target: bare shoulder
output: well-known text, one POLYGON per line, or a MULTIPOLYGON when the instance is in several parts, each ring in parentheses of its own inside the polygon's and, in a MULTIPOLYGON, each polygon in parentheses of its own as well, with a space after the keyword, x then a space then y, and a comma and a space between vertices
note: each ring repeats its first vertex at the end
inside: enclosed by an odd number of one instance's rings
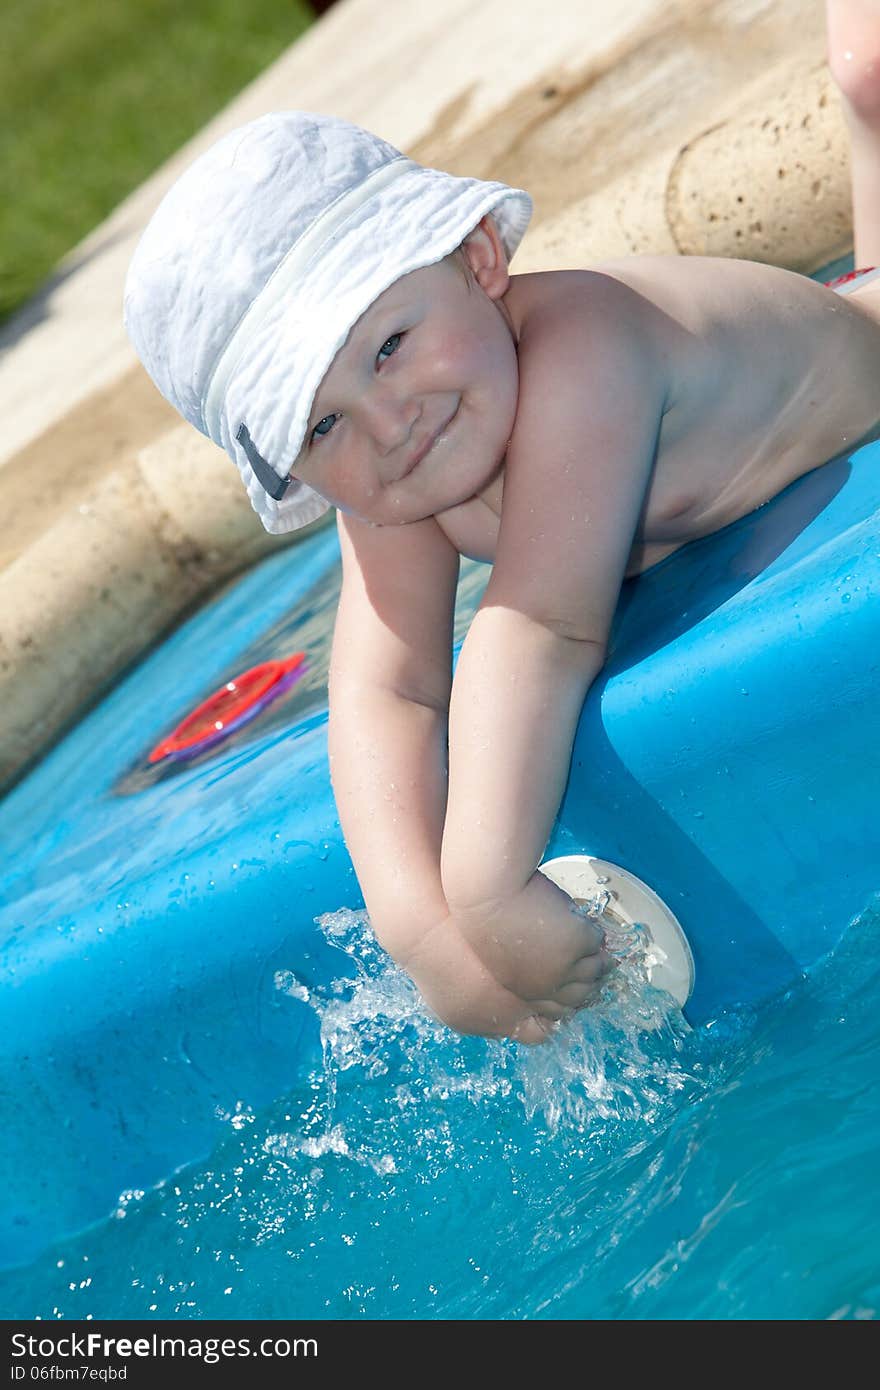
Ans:
POLYGON ((575 316, 586 306, 597 316, 607 315, 652 331, 663 340, 682 328, 699 336, 724 320, 791 312, 813 312, 842 302, 830 289, 804 275, 777 266, 732 258, 664 255, 639 255, 604 261, 582 271, 559 271, 538 275, 514 277, 513 287, 525 326, 551 312, 564 318, 567 312, 575 316))
POLYGON ((669 353, 650 300, 614 277, 592 272, 560 272, 545 282, 527 286, 527 299, 520 301, 519 336, 520 388, 515 428, 508 451, 502 514, 491 595, 568 635, 604 642, 651 475, 670 382, 669 353), (523 564, 523 556, 535 557, 535 564, 523 564))
POLYGON ((608 392, 620 407, 628 389, 642 390, 645 410, 660 395, 666 395, 673 375, 682 332, 676 318, 659 307, 654 296, 640 286, 603 270, 549 272, 520 278, 530 283, 519 286, 514 311, 514 326, 517 331, 520 378, 520 400, 515 437, 525 437, 533 427, 531 408, 552 401, 556 418, 562 423, 570 414, 574 428, 583 430, 608 392))
POLYGON ((627 400, 634 391, 642 414, 660 411, 670 380, 670 331, 650 297, 613 275, 593 270, 552 272, 526 277, 514 307, 514 325, 517 332, 520 381, 516 426, 508 458, 508 470, 525 448, 531 454, 537 449, 563 467, 567 449, 583 449, 596 428, 604 430, 614 418, 621 424, 627 400), (547 438, 547 424, 552 424, 553 439, 547 438))
POLYGON ((378 526, 339 513, 337 518, 343 566, 344 585, 363 589, 372 602, 386 606, 400 600, 410 603, 456 581, 459 561, 458 554, 433 517, 399 526, 378 526))
MULTIPOLYGON (((583 335, 617 322, 636 324, 650 310, 650 297, 646 297, 623 276, 612 273, 603 266, 589 269, 539 272, 512 277, 511 286, 506 299, 521 348, 525 347, 539 334, 560 329, 583 335)), ((608 264, 611 271, 619 266, 617 262, 608 264)))
POLYGON ((372 670, 383 669, 392 683, 399 683, 401 672, 435 666, 442 672, 448 664, 460 557, 433 517, 400 526, 377 526, 339 514, 337 518, 344 575, 333 646, 339 651, 359 655, 359 660, 372 670))

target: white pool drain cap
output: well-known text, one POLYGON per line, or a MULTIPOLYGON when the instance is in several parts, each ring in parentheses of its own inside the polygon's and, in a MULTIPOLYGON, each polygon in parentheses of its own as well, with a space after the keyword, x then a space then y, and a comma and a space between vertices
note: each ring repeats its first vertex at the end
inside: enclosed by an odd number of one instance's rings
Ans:
POLYGON ((583 854, 558 857, 541 865, 539 870, 577 902, 596 905, 607 898, 607 902, 597 916, 597 920, 605 919, 617 931, 640 929, 645 938, 647 978, 653 987, 664 990, 683 1007, 692 993, 695 973, 693 957, 685 934, 675 915, 649 886, 621 866, 583 854))

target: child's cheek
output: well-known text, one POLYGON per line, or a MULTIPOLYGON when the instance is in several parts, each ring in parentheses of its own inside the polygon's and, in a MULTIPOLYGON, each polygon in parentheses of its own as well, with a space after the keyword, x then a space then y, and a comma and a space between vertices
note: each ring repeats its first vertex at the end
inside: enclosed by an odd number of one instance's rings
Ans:
POLYGON ((459 377, 462 371, 468 371, 472 352, 461 336, 451 330, 435 332, 431 345, 429 359, 438 384, 444 386, 455 384, 454 379, 459 377))

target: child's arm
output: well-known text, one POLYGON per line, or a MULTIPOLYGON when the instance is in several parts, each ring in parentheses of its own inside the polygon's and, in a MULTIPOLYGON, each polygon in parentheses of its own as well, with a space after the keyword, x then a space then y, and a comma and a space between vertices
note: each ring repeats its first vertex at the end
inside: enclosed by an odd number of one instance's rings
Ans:
MULTIPOLYGON (((431 1009, 459 1031, 514 1034, 529 1042, 543 1037, 544 1027, 531 1020, 537 1010, 501 987, 450 918, 440 879, 440 850, 446 806, 448 705, 451 679, 452 622, 459 557, 433 519, 403 527, 375 528, 340 516, 343 586, 335 629, 330 680, 330 750, 333 785, 343 829, 375 933, 387 950, 414 978, 431 1009)), ((543 1016, 547 1026, 563 1012, 558 1005, 543 1016)))
POLYGON ((521 383, 515 434, 508 454, 500 532, 493 574, 460 655, 451 702, 449 792, 442 853, 442 884, 450 908, 480 957, 503 986, 528 999, 568 990, 575 1003, 574 982, 590 978, 590 959, 578 962, 578 930, 565 895, 536 872, 565 786, 573 737, 584 696, 603 663, 607 637, 637 525, 649 487, 666 393, 665 370, 631 293, 611 281, 581 307, 569 300, 548 308, 520 340, 521 383))

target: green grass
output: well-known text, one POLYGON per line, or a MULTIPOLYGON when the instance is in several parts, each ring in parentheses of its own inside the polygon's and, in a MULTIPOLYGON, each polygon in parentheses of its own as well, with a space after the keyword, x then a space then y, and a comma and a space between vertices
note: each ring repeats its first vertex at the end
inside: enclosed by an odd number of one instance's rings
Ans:
POLYGON ((0 322, 21 305, 40 285, 60 259, 171 154, 291 44, 315 17, 308 0, 3 0, 0 21, 0 167, 4 174, 0 203, 0 322))

